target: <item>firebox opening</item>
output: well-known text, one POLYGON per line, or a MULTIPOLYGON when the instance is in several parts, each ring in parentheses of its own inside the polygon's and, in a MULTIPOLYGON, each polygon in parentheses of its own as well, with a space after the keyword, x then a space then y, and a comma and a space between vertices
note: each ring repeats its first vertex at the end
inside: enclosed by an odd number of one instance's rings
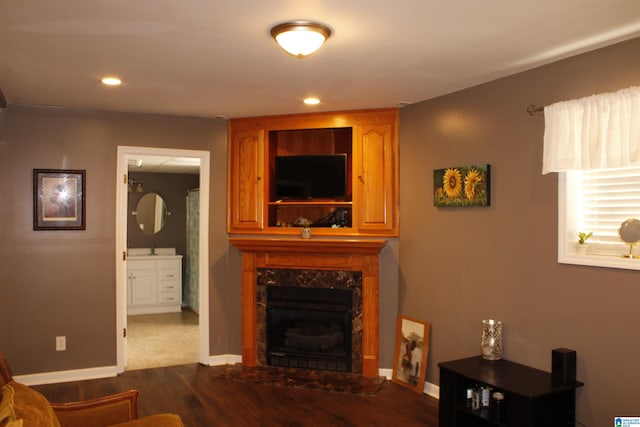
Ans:
POLYGON ((279 286, 267 286, 267 365, 345 372, 351 372, 352 348, 352 307, 353 291, 348 289, 314 288, 279 286))

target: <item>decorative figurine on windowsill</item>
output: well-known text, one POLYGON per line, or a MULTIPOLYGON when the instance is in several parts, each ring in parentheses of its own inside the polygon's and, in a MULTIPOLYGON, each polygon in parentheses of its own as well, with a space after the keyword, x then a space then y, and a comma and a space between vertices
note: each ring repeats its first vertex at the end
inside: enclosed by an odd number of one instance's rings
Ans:
POLYGON ((586 255, 588 251, 589 245, 585 242, 590 238, 591 238, 593 234, 592 232, 587 233, 583 232, 578 232, 578 242, 576 246, 576 253, 579 255, 586 255))

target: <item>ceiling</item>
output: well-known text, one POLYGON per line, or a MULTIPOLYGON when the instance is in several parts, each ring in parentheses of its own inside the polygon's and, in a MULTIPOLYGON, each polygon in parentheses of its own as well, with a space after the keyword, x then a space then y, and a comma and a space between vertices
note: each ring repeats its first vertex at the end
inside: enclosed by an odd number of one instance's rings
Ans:
POLYGON ((159 173, 198 174, 200 170, 200 158, 195 158, 153 155, 136 155, 134 159, 128 159, 128 172, 159 173))
POLYGON ((403 0, 397 3, 386 0, 245 0, 223 1, 199 0, 0 0, 0 88, 9 105, 35 105, 190 116, 231 118, 320 111, 394 107, 425 100, 640 35, 640 0, 455 0, 403 0), (334 32, 324 47, 311 57, 300 59, 285 54, 270 37, 269 30, 274 25, 290 19, 311 19, 327 24, 334 32), (121 77, 125 83, 117 88, 102 87, 97 81, 106 74, 121 77), (302 99, 313 94, 323 102, 311 108, 302 104, 302 99))

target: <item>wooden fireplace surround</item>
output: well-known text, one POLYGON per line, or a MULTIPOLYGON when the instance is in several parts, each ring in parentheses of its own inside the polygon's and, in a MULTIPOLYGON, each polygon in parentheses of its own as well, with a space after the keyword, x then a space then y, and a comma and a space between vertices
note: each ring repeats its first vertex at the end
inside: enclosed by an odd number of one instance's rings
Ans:
POLYGON ((352 239, 319 239, 237 238, 233 237, 228 240, 242 252, 242 362, 244 366, 254 366, 258 365, 257 352, 257 326, 256 309, 257 287, 257 268, 274 268, 357 271, 362 272, 362 309, 363 313, 362 362, 362 377, 377 378, 379 369, 379 253, 386 244, 386 240, 352 239))

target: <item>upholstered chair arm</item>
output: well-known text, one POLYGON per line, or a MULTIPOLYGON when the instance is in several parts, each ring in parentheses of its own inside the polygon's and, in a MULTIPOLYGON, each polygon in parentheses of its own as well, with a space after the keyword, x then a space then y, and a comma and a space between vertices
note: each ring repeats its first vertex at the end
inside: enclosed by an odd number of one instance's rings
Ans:
POLYGON ((50 403, 60 423, 61 427, 101 427, 133 420, 137 418, 137 408, 138 390, 130 390, 128 391, 94 399, 84 401, 67 403, 50 403))
POLYGON ((8 383, 13 379, 11 371, 2 353, 0 351, 0 387, 8 383))

